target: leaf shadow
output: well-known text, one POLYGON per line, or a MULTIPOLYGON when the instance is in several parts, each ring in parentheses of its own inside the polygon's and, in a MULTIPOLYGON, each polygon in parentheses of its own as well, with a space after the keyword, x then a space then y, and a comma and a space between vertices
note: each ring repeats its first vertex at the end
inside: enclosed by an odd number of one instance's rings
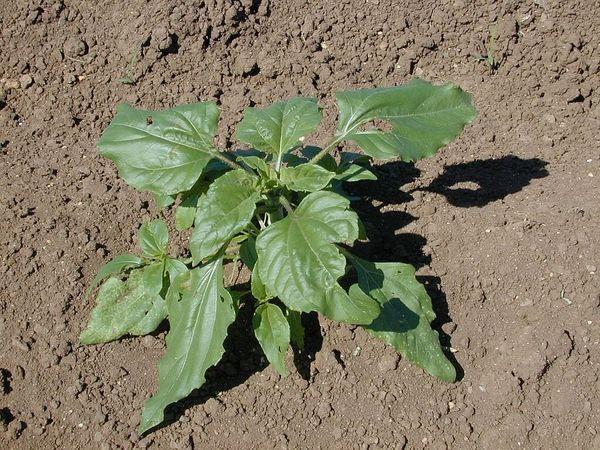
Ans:
MULTIPOLYGON (((428 239, 416 233, 397 233, 398 230, 414 221, 416 217, 405 211, 388 209, 391 205, 401 208, 402 204, 413 200, 411 193, 401 190, 404 185, 414 182, 420 175, 420 170, 415 167, 413 163, 391 162, 373 168, 379 179, 376 186, 371 180, 344 185, 348 192, 360 199, 352 204, 364 223, 369 242, 356 242, 352 250, 360 257, 371 261, 384 262, 388 261, 408 263, 418 268, 431 264, 431 257, 423 251, 428 239)), ((446 350, 450 347, 450 337, 442 329, 442 325, 451 321, 445 295, 441 287, 440 278, 431 276, 417 276, 418 280, 422 283, 431 299, 436 318, 431 327, 438 332, 444 352, 457 371, 457 380, 463 379, 464 371, 453 354, 446 350)), ((420 318, 406 307, 406 314, 401 313, 405 310, 401 308, 395 311, 407 327, 416 328, 420 318)))
POLYGON ((494 201, 502 199, 521 190, 531 182, 531 180, 548 176, 549 174, 545 167, 548 163, 538 158, 524 159, 514 155, 509 155, 496 159, 478 160, 446 166, 443 173, 422 190, 437 193, 443 195, 451 205, 459 207, 482 207, 494 201))
POLYGON ((456 381, 458 382, 464 378, 464 370, 453 353, 449 350, 451 346, 451 336, 442 329, 442 325, 452 322, 445 293, 442 289, 441 284, 441 278, 437 276, 418 276, 417 274, 416 278, 425 288, 432 301, 432 305, 436 318, 431 325, 434 330, 438 333, 442 347, 446 356, 456 369, 457 376, 456 381))
POLYGON ((431 263, 431 257, 423 252, 423 248, 427 242, 423 236, 413 233, 398 233, 399 230, 416 220, 415 216, 403 210, 401 205, 414 199, 412 194, 401 189, 404 185, 414 182, 420 175, 420 170, 415 167, 414 163, 396 162, 392 162, 371 168, 377 174, 379 181, 363 181, 352 183, 347 183, 343 186, 349 194, 358 198, 352 205, 363 222, 369 241, 355 243, 354 249, 358 255, 372 261, 397 261, 409 263, 418 268, 431 263))
MULTIPOLYGON (((161 424, 145 433, 147 435, 159 429, 166 427, 175 422, 190 408, 203 404, 211 398, 218 398, 219 393, 230 390, 244 383, 253 375, 262 371, 268 367, 268 363, 258 342, 255 337, 252 324, 253 308, 248 304, 244 304, 240 308, 235 320, 230 326, 224 344, 225 353, 219 363, 207 370, 206 375, 206 381, 200 388, 193 391, 190 395, 179 401, 168 406, 165 411, 165 419, 161 424)), ((310 369, 315 358, 315 354, 321 349, 323 340, 317 314, 311 313, 302 315, 302 321, 306 332, 304 349, 299 349, 292 346, 294 354, 294 362, 300 375, 307 381, 310 377, 310 369)))
POLYGON ((225 351, 221 360, 214 366, 208 369, 205 376, 206 381, 199 389, 195 389, 190 395, 179 401, 168 406, 165 411, 165 420, 159 425, 145 433, 149 434, 159 429, 166 427, 175 422, 190 408, 204 403, 211 398, 216 398, 220 392, 232 389, 242 384, 253 375, 265 369, 268 364, 254 335, 252 325, 252 319, 253 309, 248 305, 242 305, 234 321, 229 327, 227 336, 223 344, 225 351))
POLYGON ((305 337, 304 348, 299 348, 294 345, 292 347, 294 358, 294 364, 300 376, 307 381, 311 381, 311 365, 315 361, 316 353, 321 350, 323 341, 318 316, 316 313, 304 313, 302 316, 302 322, 305 332, 305 337))

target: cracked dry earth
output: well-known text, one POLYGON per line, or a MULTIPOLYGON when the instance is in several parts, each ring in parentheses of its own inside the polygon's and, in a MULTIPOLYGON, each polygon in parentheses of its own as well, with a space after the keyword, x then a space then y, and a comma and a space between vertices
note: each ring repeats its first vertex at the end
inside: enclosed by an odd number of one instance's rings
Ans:
MULTIPOLYGON (((384 0, 296 1, 262 0, 148 1, 24 0, 0 3, 0 447, 12 449, 249 448, 518 448, 599 449, 600 443, 599 341, 600 337, 600 90, 600 3, 594 0, 438 0, 384 0), (434 380, 359 329, 310 316, 309 361, 299 362, 300 369, 283 379, 267 366, 249 332, 248 317, 242 317, 222 363, 210 371, 208 384, 177 407, 171 424, 140 440, 136 430, 143 401, 157 388, 156 363, 163 353, 166 327, 152 336, 85 348, 76 342, 93 305, 82 296, 98 268, 117 253, 135 250, 135 234, 142 221, 158 215, 151 197, 128 188, 118 177, 113 163, 99 156, 95 144, 120 102, 156 109, 213 98, 223 111, 218 143, 228 147, 239 145, 230 138, 244 108, 298 95, 318 97, 328 113, 314 143, 334 128, 333 92, 341 89, 397 85, 416 77, 435 82, 453 81, 472 93, 480 115, 455 143, 441 150, 437 157, 414 164, 388 163, 375 167, 380 183, 365 182, 351 189, 365 200, 356 204, 372 241, 362 250, 373 258, 414 263, 433 300, 438 317, 436 325, 462 376, 450 385, 434 380)), ((175 253, 184 251, 185 235, 171 247, 175 253)))

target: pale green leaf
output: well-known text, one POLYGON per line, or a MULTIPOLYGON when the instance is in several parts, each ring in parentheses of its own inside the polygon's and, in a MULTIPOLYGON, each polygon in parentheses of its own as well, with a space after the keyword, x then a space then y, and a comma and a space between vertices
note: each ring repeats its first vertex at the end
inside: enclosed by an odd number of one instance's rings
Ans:
POLYGON ((290 328, 284 314, 278 306, 270 303, 263 303, 257 307, 253 317, 253 326, 256 337, 268 360, 274 367, 280 375, 287 376, 289 373, 285 364, 285 356, 289 347, 290 341, 290 328))
POLYGON ((206 194, 200 198, 195 221, 195 227, 190 242, 190 249, 195 264, 208 257, 213 255, 236 234, 246 227, 253 217, 255 207, 260 195, 256 186, 258 179, 243 170, 239 169, 227 173, 212 183, 206 194))
POLYGON ((201 386, 205 381, 205 371, 220 360, 224 352, 223 343, 226 337, 228 328, 235 318, 232 297, 223 285, 223 268, 221 259, 217 259, 204 266, 183 273, 175 279, 167 295, 167 303, 170 325, 170 330, 166 339, 167 351, 159 364, 159 390, 145 403, 140 426, 140 434, 160 424, 164 419, 164 411, 167 406, 189 395, 191 391, 201 386))
POLYGON ((379 314, 379 308, 377 302, 371 299, 355 299, 350 297, 338 283, 338 279, 345 273, 345 259, 333 243, 338 242, 353 242, 358 237, 358 222, 356 214, 349 210, 349 201, 333 192, 322 191, 309 194, 302 201, 294 212, 266 228, 257 238, 256 245, 258 260, 256 265, 263 281, 269 292, 278 297, 291 309, 304 312, 317 311, 334 320, 350 323, 368 324, 379 314))
POLYGON ((182 231, 188 229, 193 226, 194 220, 197 212, 197 208, 200 195, 196 193, 191 193, 186 196, 178 206, 175 213, 175 226, 178 231, 182 231))
MULTIPOLYGON (((131 327, 127 332, 132 335, 145 335, 154 331, 167 316, 167 312, 166 301, 159 295, 154 297, 154 302, 143 318, 131 327)), ((148 266, 144 268, 143 279, 144 288, 148 291, 161 293, 163 289, 163 279, 165 267, 165 263, 160 262, 148 266)))
POLYGON ((442 380, 451 382, 456 380, 456 369, 446 357, 440 344, 438 334, 430 325, 435 318, 431 300, 422 284, 417 281, 414 268, 410 265, 399 263, 372 263, 351 255, 351 261, 357 272, 359 285, 362 291, 379 302, 381 306, 381 315, 365 328, 373 334, 391 345, 406 358, 442 380))
POLYGON ((133 254, 123 254, 118 256, 100 268, 99 272, 94 278, 90 286, 86 292, 86 296, 90 294, 103 280, 112 275, 118 274, 127 269, 141 266, 144 264, 141 258, 133 254))
POLYGON ((322 114, 315 99, 296 98, 291 100, 276 103, 265 109, 253 108, 246 109, 243 119, 238 126, 236 135, 239 140, 267 153, 273 154, 276 160, 280 160, 284 154, 299 144, 300 140, 314 131, 322 118, 322 114))
POLYGON ((335 179, 346 182, 353 182, 365 180, 377 180, 376 175, 368 169, 362 166, 355 164, 350 164, 350 165, 342 169, 335 175, 335 179))
POLYGON ((406 161, 414 161, 434 154, 438 149, 452 141, 476 115, 476 111, 472 104, 471 96, 456 86, 451 84, 436 86, 421 80, 415 80, 404 86, 350 91, 338 93, 339 120, 337 134, 339 140, 350 140, 356 142, 366 154, 378 159, 389 159, 399 157, 406 161), (363 130, 362 126, 377 120, 387 121, 393 130, 385 131, 375 128, 363 130))
POLYGON ((171 258, 167 258, 165 261, 165 272, 168 274, 170 283, 172 283, 175 278, 179 275, 188 271, 188 268, 184 262, 171 258))
POLYGON ((156 203, 159 209, 164 209, 170 206, 174 203, 176 199, 176 195, 163 194, 159 194, 155 193, 153 195, 156 203))
POLYGON ((152 111, 135 109, 127 105, 120 105, 116 116, 104 133, 98 144, 102 154, 115 162, 122 177, 131 185, 140 190, 147 190, 159 194, 175 194, 191 189, 214 154, 213 139, 216 131, 219 114, 216 104, 211 102, 179 106, 166 111, 152 111))
POLYGON ((90 322, 80 337, 80 342, 84 344, 91 344, 104 343, 118 338, 131 332, 134 327, 143 320, 148 312, 152 309, 154 304, 161 301, 160 292, 162 285, 162 263, 155 263, 140 269, 132 270, 126 282, 124 282, 117 278, 109 278, 100 288, 90 322), (158 280, 151 279, 158 276, 158 280))
POLYGON ((319 165, 307 163, 292 167, 283 167, 280 172, 280 179, 283 184, 291 190, 298 191, 312 192, 320 190, 327 186, 331 180, 336 174, 327 170, 319 165))
POLYGON ((267 290, 260 276, 256 262, 258 258, 255 246, 255 238, 250 237, 241 244, 239 253, 242 261, 251 271, 251 293, 257 300, 264 301, 274 297, 267 290))
POLYGON ((267 179, 272 179, 276 178, 276 173, 272 167, 263 158, 256 156, 241 156, 243 157, 238 157, 238 161, 241 161, 249 167, 257 171, 258 175, 262 178, 267 179))
POLYGON ((161 219, 156 219, 145 223, 139 228, 138 237, 141 249, 146 256, 153 258, 163 258, 167 252, 169 237, 168 229, 166 223, 161 219))

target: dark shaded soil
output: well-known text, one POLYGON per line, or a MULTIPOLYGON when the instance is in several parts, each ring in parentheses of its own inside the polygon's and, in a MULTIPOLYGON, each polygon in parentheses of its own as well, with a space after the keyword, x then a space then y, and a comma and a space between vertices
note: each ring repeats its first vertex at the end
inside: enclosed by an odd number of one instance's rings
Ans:
POLYGON ((0 324, 0 448, 268 448, 272 447, 467 448, 600 448, 600 394, 598 389, 600 298, 600 150, 600 4, 596 1, 444 1, 347 0, 343 1, 116 1, 26 0, 0 3, 0 324), (435 302, 444 344, 450 346, 463 377, 455 384, 442 384, 411 365, 363 331, 312 316, 313 341, 309 353, 295 355, 302 369, 281 380, 265 363, 254 341, 246 337, 247 317, 228 343, 227 357, 211 374, 207 386, 172 411, 174 423, 141 440, 136 432, 141 404, 156 388, 156 364, 163 351, 164 334, 85 348, 76 342, 93 306, 82 295, 98 268, 113 255, 135 249, 135 234, 141 222, 158 214, 149 196, 135 192, 118 179, 113 163, 99 157, 94 144, 122 101, 154 109, 206 99, 217 99, 222 111, 219 145, 236 146, 229 139, 244 107, 298 95, 315 96, 330 109, 315 143, 334 127, 333 92, 344 88, 398 85, 418 76, 434 82, 453 81, 473 93, 480 114, 473 126, 435 158, 415 164, 389 163, 376 168, 382 184, 363 183, 352 190, 366 200, 357 205, 373 241, 362 251, 380 259, 415 263, 435 302), (493 68, 476 55, 494 55, 493 68))

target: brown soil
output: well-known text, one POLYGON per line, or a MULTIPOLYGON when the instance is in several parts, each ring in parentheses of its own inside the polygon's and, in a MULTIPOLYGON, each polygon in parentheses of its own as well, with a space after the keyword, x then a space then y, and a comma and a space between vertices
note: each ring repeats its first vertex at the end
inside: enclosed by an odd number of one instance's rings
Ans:
MULTIPOLYGON (((0 214, 0 448, 221 448, 320 447, 361 448, 600 448, 600 394, 598 388, 600 321, 600 151, 600 6, 598 1, 366 0, 284 2, 279 0, 125 1, 22 0, 0 2, 0 214), (435 301, 443 343, 451 347, 462 377, 455 385, 439 382, 402 360, 390 348, 354 328, 310 316, 310 352, 297 356, 301 370, 282 380, 268 367, 248 333, 247 316, 229 342, 225 361, 212 371, 206 387, 176 407, 172 424, 141 440, 136 432, 141 404, 156 388, 156 364, 164 350, 164 333, 87 348, 76 343, 93 305, 82 296, 98 268, 113 255, 135 249, 135 233, 142 221, 157 214, 150 197, 124 185, 111 162, 99 157, 94 144, 122 101, 154 109, 214 98, 222 108, 221 145, 236 145, 228 140, 245 107, 297 95, 314 96, 330 107, 334 90, 400 84, 417 76, 436 82, 453 81, 473 93, 480 114, 474 125, 437 157, 414 165, 391 163, 378 167, 381 184, 365 183, 352 189, 367 199, 358 205, 373 239, 367 250, 374 258, 413 262, 435 301), (474 54, 484 54, 487 41, 498 67, 494 71, 474 54), (128 76, 135 84, 119 82, 128 76)), ((334 128, 335 110, 331 108, 316 141, 334 128)))

